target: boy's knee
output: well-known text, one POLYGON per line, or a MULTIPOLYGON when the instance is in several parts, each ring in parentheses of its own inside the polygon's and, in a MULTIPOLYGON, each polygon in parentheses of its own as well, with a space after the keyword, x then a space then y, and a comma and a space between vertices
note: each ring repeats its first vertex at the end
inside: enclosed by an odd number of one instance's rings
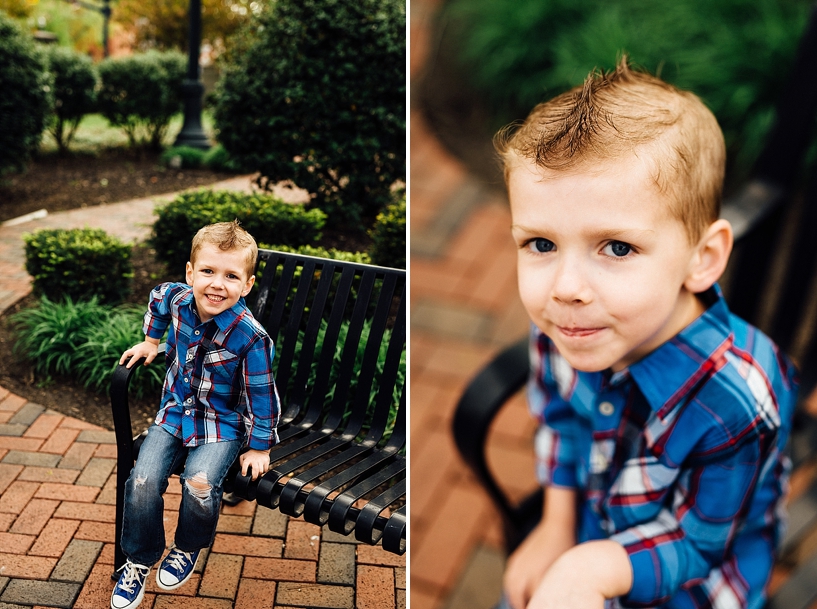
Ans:
POLYGON ((185 481, 185 484, 190 494, 201 501, 208 499, 212 488, 205 473, 204 472, 200 472, 185 481))

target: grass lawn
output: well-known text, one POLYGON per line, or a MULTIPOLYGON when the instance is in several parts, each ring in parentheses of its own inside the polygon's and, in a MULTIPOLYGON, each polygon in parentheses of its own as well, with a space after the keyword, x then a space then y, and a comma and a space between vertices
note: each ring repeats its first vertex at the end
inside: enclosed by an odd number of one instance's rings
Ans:
MULTIPOLYGON (((69 150, 76 152, 90 153, 92 154, 107 148, 128 146, 128 139, 125 133, 121 128, 112 126, 101 114, 89 114, 83 118, 69 146, 69 150)), ((166 147, 170 147, 181 129, 183 122, 183 116, 180 112, 172 118, 163 143, 166 147)), ((57 145, 52 135, 46 129, 41 142, 41 151, 46 153, 57 151, 57 145)), ((214 129, 212 115, 206 110, 202 116, 202 123, 206 134, 214 141, 214 129)))

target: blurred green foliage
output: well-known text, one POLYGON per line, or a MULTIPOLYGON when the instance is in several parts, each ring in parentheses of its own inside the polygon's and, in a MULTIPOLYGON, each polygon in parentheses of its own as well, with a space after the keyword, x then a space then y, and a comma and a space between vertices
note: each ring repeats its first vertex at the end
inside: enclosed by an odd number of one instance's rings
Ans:
POLYGON ((0 175, 8 168, 21 168, 39 143, 52 102, 52 79, 46 68, 46 61, 40 49, 36 47, 32 38, 11 18, 0 11, 0 175))
POLYGON ((79 124, 84 116, 92 112, 95 108, 97 76, 91 58, 66 47, 53 46, 48 49, 48 69, 53 78, 54 111, 50 121, 49 130, 54 138, 60 151, 66 150, 76 132, 79 124))
POLYGON ((406 61, 405 6, 403 0, 278 0, 269 4, 251 30, 240 37, 224 65, 223 76, 218 86, 214 114, 220 142, 239 166, 261 173, 261 184, 290 180, 314 196, 310 205, 326 212, 334 222, 357 223, 363 218, 373 219, 381 208, 391 201, 390 189, 396 180, 405 180, 406 61))
POLYGON ((192 239, 198 230, 212 223, 237 220, 258 242, 275 243, 297 246, 316 241, 325 222, 325 214, 319 210, 306 210, 300 205, 288 204, 270 195, 220 191, 200 190, 181 194, 166 205, 157 208, 156 213, 158 217, 154 224, 150 244, 156 251, 157 259, 165 263, 172 273, 181 273, 189 259, 192 239))
POLYGON ((111 57, 100 63, 98 67, 100 82, 98 97, 98 109, 113 125, 121 127, 125 131, 132 146, 145 142, 155 149, 160 149, 172 117, 181 110, 182 104, 180 85, 186 73, 187 63, 183 54, 173 51, 148 51, 150 52, 121 57, 111 57))
POLYGON ((378 215, 374 226, 370 232, 373 240, 372 257, 374 264, 396 268, 405 268, 406 264, 406 200, 405 191, 402 191, 402 196, 400 200, 388 206, 378 215))
POLYGON ((701 97, 717 117, 724 132, 733 168, 745 174, 758 154, 774 117, 774 105, 791 64, 812 3, 805 0, 676 0, 662 3, 651 0, 450 0, 443 15, 460 49, 462 62, 475 89, 491 104, 497 126, 523 117, 536 104, 578 84, 595 68, 612 69, 623 52, 630 56, 631 63, 701 97))
POLYGON ((95 297, 104 304, 116 304, 122 302, 127 295, 132 274, 131 247, 100 229, 83 228, 79 229, 41 229, 23 236, 25 245, 26 271, 32 276, 34 292, 56 301, 69 298, 75 301, 88 300, 95 297))

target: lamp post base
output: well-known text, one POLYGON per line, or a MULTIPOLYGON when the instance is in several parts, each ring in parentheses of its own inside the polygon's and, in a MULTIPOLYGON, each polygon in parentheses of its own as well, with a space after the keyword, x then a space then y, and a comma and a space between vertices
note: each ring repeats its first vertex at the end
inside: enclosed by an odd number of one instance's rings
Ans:
POLYGON ((204 87, 200 81, 186 79, 182 84, 182 93, 184 101, 184 123, 174 143, 174 147, 185 146, 203 149, 209 149, 211 144, 202 127, 201 118, 204 87))

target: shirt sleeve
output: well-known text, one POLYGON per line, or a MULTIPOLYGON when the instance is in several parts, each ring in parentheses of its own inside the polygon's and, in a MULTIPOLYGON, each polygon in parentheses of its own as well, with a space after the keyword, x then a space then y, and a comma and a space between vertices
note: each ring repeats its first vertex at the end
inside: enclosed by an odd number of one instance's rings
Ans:
POLYGON ((249 448, 255 450, 268 450, 278 442, 277 427, 281 413, 279 397, 272 370, 272 363, 274 355, 274 347, 270 338, 264 334, 253 342, 243 360, 241 377, 243 396, 246 407, 246 422, 249 448))
POLYGON ((576 413, 560 393, 559 388, 568 389, 574 382, 575 372, 565 367, 567 363, 557 352, 545 335, 533 326, 531 331, 530 350, 530 363, 531 367, 527 388, 528 405, 532 413, 539 421, 539 427, 536 433, 535 446, 537 477, 542 485, 569 488, 577 488, 577 477, 576 473, 578 424, 576 413))
MULTIPOLYGON (((624 606, 653 607, 667 602, 683 585, 703 583, 714 567, 724 563, 732 551, 736 536, 742 529, 764 465, 776 462, 777 450, 769 451, 769 437, 750 433, 753 438, 716 456, 711 456, 697 464, 683 469, 663 502, 664 507, 654 519, 613 535, 612 539, 622 544, 629 556, 634 575, 632 590, 620 600, 624 606)), ((650 479, 649 467, 668 467, 638 458, 630 467, 641 469, 642 479, 650 479)), ((767 557, 774 553, 770 539, 767 557)))
POLYGON ((170 307, 170 303, 174 292, 174 284, 169 283, 165 283, 158 286, 152 290, 149 298, 148 309, 144 316, 143 325, 143 332, 148 338, 161 339, 171 322, 172 318, 170 307))

